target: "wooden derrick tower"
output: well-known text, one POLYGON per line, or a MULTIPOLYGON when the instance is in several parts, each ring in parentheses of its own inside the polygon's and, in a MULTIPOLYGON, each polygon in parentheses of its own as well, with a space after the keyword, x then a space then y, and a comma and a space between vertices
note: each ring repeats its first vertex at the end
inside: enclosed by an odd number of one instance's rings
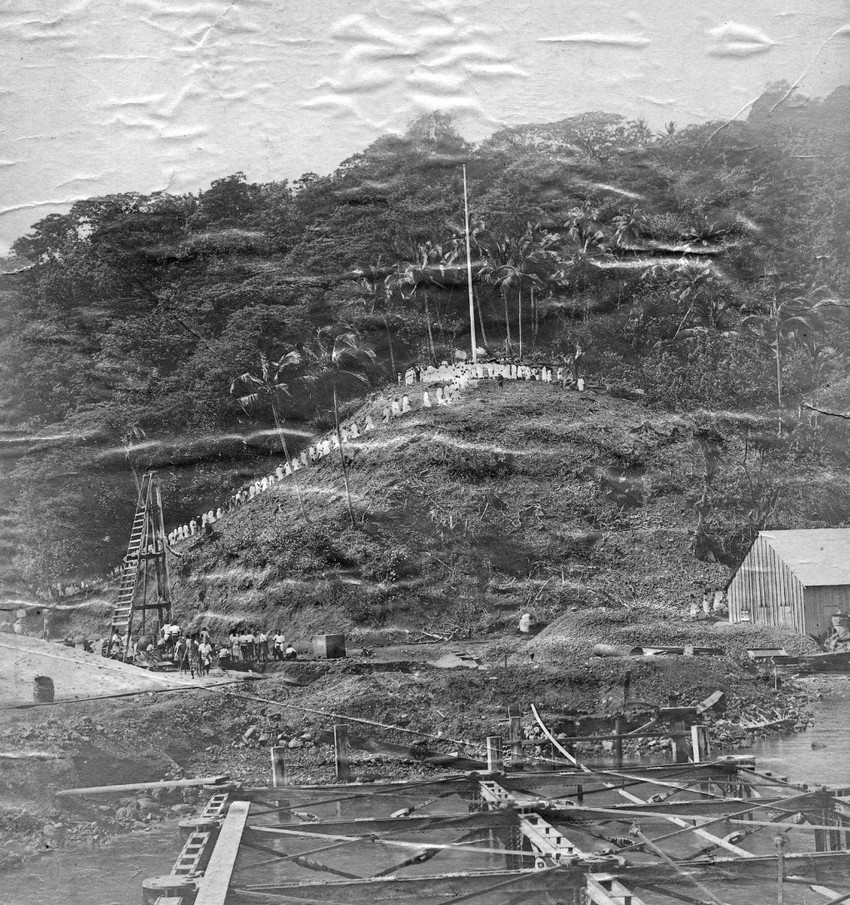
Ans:
POLYGON ((171 597, 167 558, 167 547, 160 487, 154 472, 146 472, 142 479, 126 555, 124 559, 117 599, 112 612, 110 639, 116 632, 123 637, 122 660, 127 660, 135 621, 138 617, 139 628, 143 633, 146 629, 146 614, 148 610, 157 610, 158 625, 171 620, 171 597))

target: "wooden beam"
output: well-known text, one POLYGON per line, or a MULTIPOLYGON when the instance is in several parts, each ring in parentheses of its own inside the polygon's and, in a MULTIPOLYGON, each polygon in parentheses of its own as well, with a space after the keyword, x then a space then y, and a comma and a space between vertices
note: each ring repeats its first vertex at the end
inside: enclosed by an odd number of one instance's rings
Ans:
POLYGON ((67 797, 100 794, 113 794, 138 790, 150 790, 170 788, 208 786, 220 785, 228 781, 230 777, 226 774, 216 776, 188 779, 137 783, 92 787, 86 787, 62 790, 55 793, 56 797, 67 797))
POLYGON ((197 895, 194 905, 224 905, 229 889, 231 879, 239 852, 242 836, 251 806, 249 801, 234 801, 229 808, 204 875, 199 882, 197 895))
MULTIPOLYGON (((313 831, 314 824, 304 824, 311 827, 311 831, 298 829, 287 829, 279 827, 251 826, 252 832, 257 835, 282 836, 292 836, 316 839, 326 839, 344 842, 360 842, 414 850, 418 851, 425 847, 441 851, 452 851, 478 855, 496 855, 503 856, 509 854, 528 856, 528 851, 506 849, 502 848, 480 847, 471 845, 412 842, 388 839, 371 834, 362 836, 354 836, 338 834, 324 834, 313 831)), ((375 877, 369 879, 374 882, 375 877)), ((201 905, 197 901, 194 905, 201 905)))
POLYGON ((594 905, 644 905, 643 900, 631 893, 631 891, 610 874, 600 874, 587 874, 587 884, 585 892, 588 902, 594 905))
MULTIPOLYGON (((487 811, 467 814, 423 816, 416 815, 405 817, 337 819, 298 825, 308 826, 312 831, 327 834, 368 836, 372 834, 398 831, 405 833, 416 833, 442 829, 468 828, 493 829, 512 825, 514 821, 510 813, 506 811, 487 811)), ((262 824, 262 826, 277 826, 277 828, 292 829, 293 824, 283 825, 262 824)), ((246 839, 255 831, 256 827, 253 825, 248 828, 246 839)))
MULTIPOLYGON (((741 857, 749 859, 755 857, 754 854, 734 845, 719 837, 704 830, 697 826, 691 826, 684 820, 680 818, 666 815, 658 814, 658 817, 685 829, 689 830, 700 837, 741 857)), ((636 804, 645 805, 646 801, 623 790, 617 790, 619 794, 636 804)))

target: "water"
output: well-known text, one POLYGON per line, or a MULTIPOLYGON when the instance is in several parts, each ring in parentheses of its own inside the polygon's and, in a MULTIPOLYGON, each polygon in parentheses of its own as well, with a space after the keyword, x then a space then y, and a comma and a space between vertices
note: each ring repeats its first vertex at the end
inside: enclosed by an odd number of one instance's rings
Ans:
POLYGON ((175 821, 169 821, 145 831, 117 838, 108 845, 96 845, 75 850, 63 850, 40 857, 19 868, 4 872, 0 878, 0 900, 6 905, 124 905, 140 905, 142 879, 169 873, 182 846, 175 821))
MULTIPOLYGON (((0 879, 2 905, 138 905, 141 901, 141 883, 144 878, 169 873, 181 846, 175 821, 169 821, 144 832, 118 838, 107 846, 95 846, 74 851, 65 850, 38 859, 21 868, 5 872, 0 879)), ((846 753, 850 716, 850 678, 831 676, 824 679, 806 680, 824 693, 816 708, 816 721, 813 727, 802 733, 774 736, 759 742, 746 753, 754 753, 758 769, 771 770, 796 782, 850 786, 850 756, 846 753)), ((356 812, 345 816, 370 816, 369 808, 359 801, 356 812)), ((388 809, 385 801, 380 809, 388 809)))
POLYGON ((850 786, 850 757, 847 746, 850 729, 850 678, 842 676, 830 676, 826 678, 804 680, 823 692, 823 697, 816 707, 814 725, 805 732, 772 737, 758 742, 748 753, 755 754, 757 767, 761 770, 769 770, 788 777, 791 781, 813 785, 850 786))

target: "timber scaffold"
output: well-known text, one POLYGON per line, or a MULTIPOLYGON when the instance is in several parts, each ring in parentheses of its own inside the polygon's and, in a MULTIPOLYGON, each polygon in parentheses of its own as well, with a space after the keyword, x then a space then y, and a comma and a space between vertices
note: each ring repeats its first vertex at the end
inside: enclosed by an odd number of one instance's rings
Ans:
POLYGON ((590 767, 583 764, 547 771, 504 769, 498 750, 488 750, 490 769, 413 781, 287 786, 283 749, 272 749, 273 787, 252 788, 226 783, 206 787, 213 794, 201 815, 180 821, 186 842, 170 874, 143 882, 143 905, 378 905, 382 903, 516 905, 702 905, 837 903, 850 899, 850 789, 810 788, 756 768, 752 758, 728 757, 705 762, 633 767, 590 767))

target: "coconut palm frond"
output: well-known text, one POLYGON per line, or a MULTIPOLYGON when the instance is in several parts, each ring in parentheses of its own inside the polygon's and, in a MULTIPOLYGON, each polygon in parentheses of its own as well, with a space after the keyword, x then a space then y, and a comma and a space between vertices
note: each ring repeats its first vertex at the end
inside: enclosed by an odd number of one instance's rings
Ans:
POLYGON ((235 395, 243 386, 262 386, 262 381, 251 374, 247 372, 233 379, 230 389, 230 394, 235 395))
POLYGON ((237 398, 237 401, 244 410, 257 406, 261 400, 261 393, 252 393, 237 398))
POLYGON ((302 365, 303 361, 303 356, 299 350, 292 350, 281 357, 274 365, 276 375, 287 369, 294 369, 302 365))
POLYGON ((336 373, 351 377, 368 386, 371 382, 369 377, 366 373, 359 371, 355 371, 348 369, 341 369, 336 373))

